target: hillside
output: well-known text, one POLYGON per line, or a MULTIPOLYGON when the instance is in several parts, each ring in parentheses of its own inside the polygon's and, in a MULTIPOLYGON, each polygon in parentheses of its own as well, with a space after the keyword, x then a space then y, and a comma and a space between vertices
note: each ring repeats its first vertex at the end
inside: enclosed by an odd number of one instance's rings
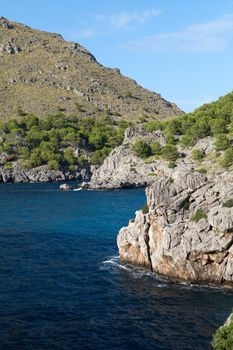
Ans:
POLYGON ((102 166, 94 172, 90 184, 85 186, 89 186, 93 188, 109 188, 140 187, 152 184, 157 175, 165 173, 169 175, 172 171, 172 169, 186 172, 188 167, 190 173, 196 169, 203 172, 212 174, 221 173, 224 169, 233 170, 233 91, 214 102, 204 105, 197 109, 192 113, 183 115, 179 117, 163 121, 153 121, 134 126, 126 131, 123 143, 118 147, 113 150, 105 160, 102 166))
POLYGON ((156 119, 176 116, 181 113, 180 109, 175 105, 161 98, 159 94, 152 92, 141 87, 133 80, 121 75, 119 69, 110 69, 99 64, 93 55, 83 47, 76 43, 66 41, 58 34, 44 32, 32 29, 28 26, 10 21, 0 16, 0 118, 4 120, 25 113, 31 113, 42 116, 52 112, 62 111, 66 114, 78 113, 87 116, 94 115, 98 116, 104 113, 110 114, 119 120, 121 116, 129 120, 136 120, 142 118, 156 119))

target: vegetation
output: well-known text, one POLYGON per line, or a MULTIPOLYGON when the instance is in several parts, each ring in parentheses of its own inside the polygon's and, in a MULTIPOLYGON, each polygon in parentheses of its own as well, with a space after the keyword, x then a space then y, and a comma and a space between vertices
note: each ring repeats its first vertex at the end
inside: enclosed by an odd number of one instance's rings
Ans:
MULTIPOLYGON (((160 130, 163 131, 170 149, 170 146, 179 144, 184 147, 193 147, 199 139, 209 136, 214 137, 215 141, 215 147, 217 152, 224 152, 224 154, 220 155, 220 165, 226 168, 233 166, 233 150, 232 146, 233 136, 233 92, 231 92, 218 100, 218 101, 208 104, 206 104, 196 110, 192 113, 186 114, 169 120, 161 121, 153 121, 146 124, 145 125, 146 130, 152 132, 156 130, 160 130)), ((201 160, 205 154, 198 150, 193 150, 192 157, 195 160, 201 160)), ((163 149, 161 153, 163 157, 164 155, 163 149)))
POLYGON ((167 160, 172 162, 176 161, 176 160, 178 157, 178 151, 176 146, 171 144, 167 144, 162 148, 162 152, 161 153, 163 158, 167 160))
POLYGON ((207 172, 208 171, 204 168, 198 168, 194 170, 196 171, 194 172, 197 172, 201 174, 206 174, 207 172))
POLYGON ((150 145, 149 145, 142 139, 138 139, 132 146, 132 150, 137 156, 142 157, 147 157, 151 155, 151 149, 150 145))
POLYGON ((169 170, 170 169, 174 169, 176 167, 176 163, 174 162, 169 162, 168 165, 169 170))
POLYGON ((147 204, 146 203, 142 209, 141 209, 143 214, 145 215, 145 214, 149 213, 149 208, 147 204))
POLYGON ((193 149, 192 154, 192 159, 195 160, 202 160, 204 158, 205 152, 201 150, 197 149, 193 149))
POLYGON ((215 333, 213 337, 213 340, 212 345, 215 350, 232 350, 233 348, 233 321, 232 321, 228 324, 226 324, 218 329, 215 333))
POLYGON ((160 155, 162 150, 161 144, 157 141, 154 141, 151 145, 151 153, 154 155, 160 155))
POLYGON ((203 218, 207 218, 207 216, 205 212, 204 212, 202 208, 199 209, 198 208, 194 215, 191 217, 191 221, 194 221, 196 223, 203 218))
POLYGON ((7 122, 0 123, 0 141, 1 165, 8 167, 14 161, 19 161, 24 168, 28 169, 42 165, 47 165, 51 169, 58 170, 62 167, 72 170, 76 166, 83 165, 85 161, 90 160, 92 164, 101 164, 105 158, 113 148, 121 144, 123 140, 125 128, 129 126, 129 122, 121 121, 117 123, 105 116, 102 120, 89 117, 83 118, 76 116, 66 116, 62 113, 48 115, 45 119, 40 119, 36 116, 32 115, 22 116, 19 120, 13 119, 7 122))
POLYGON ((233 199, 232 198, 230 199, 225 202, 224 202, 222 206, 228 208, 229 208, 233 207, 233 199))

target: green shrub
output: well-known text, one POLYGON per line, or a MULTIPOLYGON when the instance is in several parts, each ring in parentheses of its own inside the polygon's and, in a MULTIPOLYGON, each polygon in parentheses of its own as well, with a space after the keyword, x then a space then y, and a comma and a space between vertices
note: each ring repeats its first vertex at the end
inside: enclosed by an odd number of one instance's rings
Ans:
POLYGON ((161 122, 157 121, 152 121, 154 122, 150 122, 148 123, 144 126, 145 128, 148 132, 152 132, 156 130, 160 130, 161 128, 161 124, 162 126, 161 122))
POLYGON ((145 214, 149 213, 149 208, 147 204, 146 203, 142 209, 141 209, 143 214, 145 215, 145 214))
POLYGON ((137 156, 142 157, 147 157, 151 155, 151 148, 144 140, 140 139, 133 144, 131 148, 132 150, 137 156))
POLYGON ((151 153, 154 155, 160 155, 161 153, 162 148, 160 143, 158 141, 154 141, 151 145, 151 153))
POLYGON ((220 161, 220 165, 224 167, 225 168, 229 168, 232 164, 233 166, 233 148, 227 148, 225 151, 224 155, 220 161))
POLYGON ((182 146, 187 147, 191 147, 195 144, 196 140, 194 137, 186 134, 185 134, 181 136, 179 140, 179 142, 182 146))
POLYGON ((170 161, 176 161, 176 160, 178 157, 178 151, 176 146, 171 144, 166 144, 162 149, 161 154, 164 159, 170 161))
POLYGON ((177 166, 175 162, 169 162, 168 164, 168 168, 173 169, 177 166))
POLYGON ((200 160, 204 158, 205 152, 203 150, 197 149, 193 149, 192 152, 192 159, 195 160, 200 160))
POLYGON ((48 168, 51 170, 60 170, 60 165, 58 161, 56 160, 50 160, 48 163, 48 168))
POLYGON ((232 350, 233 348, 233 322, 231 321, 230 323, 223 326, 218 329, 214 334, 212 343, 213 349, 218 350, 232 350))
POLYGON ((224 202, 222 206, 228 208, 229 208, 233 207, 233 199, 231 199, 227 200, 226 202, 224 202))
POLYGON ((198 168, 194 170, 196 171, 195 172, 201 173, 202 174, 206 174, 207 172, 208 171, 204 168, 198 168))
POLYGON ((207 216, 205 212, 204 212, 202 208, 198 209, 195 213, 191 218, 191 221, 193 221, 197 223, 197 222, 203 218, 207 218, 207 216))
POLYGON ((92 165, 93 164, 95 165, 99 164, 102 164, 105 158, 108 156, 112 149, 110 148, 106 148, 106 147, 101 150, 96 150, 91 157, 90 161, 92 165))
POLYGON ((4 164, 4 168, 5 170, 9 170, 13 169, 13 163, 12 162, 8 162, 4 164))
POLYGON ((230 145, 229 141, 226 135, 224 134, 219 134, 218 136, 217 134, 215 141, 215 145, 216 151, 219 151, 227 149, 230 145))
POLYGON ((66 149, 65 150, 63 154, 64 159, 67 165, 75 165, 73 164, 77 163, 77 159, 74 155, 73 151, 70 147, 66 149))

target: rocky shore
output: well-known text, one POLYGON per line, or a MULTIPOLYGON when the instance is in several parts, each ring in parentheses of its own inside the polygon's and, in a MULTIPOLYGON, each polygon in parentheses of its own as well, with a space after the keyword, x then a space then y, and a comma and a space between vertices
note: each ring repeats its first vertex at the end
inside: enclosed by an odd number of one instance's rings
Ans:
POLYGON ((130 221, 128 226, 120 230, 117 240, 121 261, 148 268, 152 271, 176 281, 186 281, 198 283, 211 283, 221 285, 233 286, 233 175, 229 173, 223 173, 218 176, 207 176, 202 174, 174 171, 172 176, 157 177, 153 184, 146 190, 147 200, 147 207, 137 212, 135 219, 130 221))
POLYGON ((0 182, 6 183, 13 182, 17 183, 26 182, 24 183, 31 182, 53 182, 74 180, 81 181, 86 181, 90 180, 92 172, 92 167, 88 165, 77 170, 72 172, 66 170, 60 171, 55 170, 51 170, 46 166, 42 166, 35 168, 27 170, 23 170, 17 162, 12 169, 5 169, 2 167, 0 167, 0 182))

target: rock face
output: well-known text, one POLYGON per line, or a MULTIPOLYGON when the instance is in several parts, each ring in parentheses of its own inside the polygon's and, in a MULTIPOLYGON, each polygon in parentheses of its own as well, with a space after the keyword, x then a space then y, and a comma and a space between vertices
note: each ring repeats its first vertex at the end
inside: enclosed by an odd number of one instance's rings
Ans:
POLYGON ((127 129, 125 133, 125 136, 123 144, 112 151, 101 166, 94 171, 91 180, 89 184, 83 184, 83 187, 88 187, 94 189, 105 189, 128 188, 144 187, 153 182, 153 172, 157 169, 154 163, 147 163, 142 159, 134 155, 131 149, 132 144, 140 137, 141 137, 148 141, 159 141, 163 146, 166 142, 166 141, 163 135, 160 131, 149 133, 141 126, 127 129))
POLYGON ((72 180, 87 181, 90 179, 92 171, 92 167, 88 166, 84 167, 79 170, 75 172, 63 171, 49 170, 47 166, 42 166, 28 170, 24 170, 16 163, 12 169, 4 169, 0 166, 0 183, 3 182, 5 183, 10 182, 14 182, 18 183, 23 182, 51 182, 68 180, 72 180))
POLYGON ((148 213, 136 212, 135 220, 129 222, 128 226, 120 230, 117 240, 121 261, 127 263, 145 267, 158 274, 177 281, 189 281, 197 283, 209 283, 233 286, 233 208, 225 202, 233 197, 233 174, 223 173, 218 176, 207 177, 203 174, 174 171, 171 177, 157 177, 153 184, 146 191, 147 197, 148 213))
MULTIPOLYGON (((135 126, 126 130, 123 144, 112 151, 101 166, 96 168, 93 172, 90 182, 82 185, 84 188, 101 189, 135 188, 140 187, 145 187, 153 183, 157 175, 164 175, 169 176, 175 171, 169 168, 169 163, 161 159, 153 159, 145 160, 135 155, 132 150, 132 146, 138 139, 142 139, 150 144, 151 142, 158 141, 163 147, 166 143, 166 139, 161 131, 147 132, 143 126, 135 126)), ((176 163, 176 171, 185 172, 192 172, 201 165, 197 162, 193 161, 190 156, 191 154, 191 149, 179 149, 181 156, 176 163)), ((197 142, 195 148, 202 150, 207 154, 213 152, 214 148, 214 142, 213 138, 208 137, 197 142)), ((213 160, 208 160, 201 164, 210 170, 213 165, 213 160)))

